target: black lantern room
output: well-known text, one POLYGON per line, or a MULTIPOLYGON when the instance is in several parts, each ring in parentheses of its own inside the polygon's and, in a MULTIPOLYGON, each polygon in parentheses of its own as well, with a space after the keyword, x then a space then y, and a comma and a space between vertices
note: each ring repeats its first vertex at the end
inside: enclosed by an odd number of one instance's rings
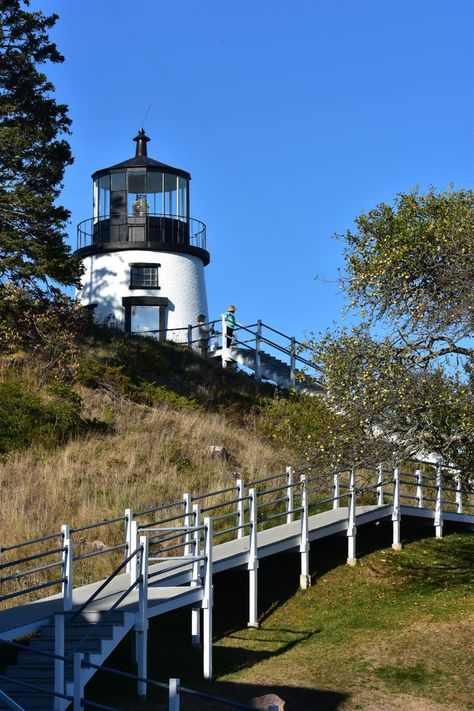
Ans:
POLYGON ((128 249, 149 249, 190 253, 200 257, 205 264, 209 264, 209 254, 206 249, 206 226, 189 215, 189 184, 192 176, 186 171, 169 166, 147 156, 147 143, 151 140, 145 134, 144 129, 140 129, 137 136, 133 139, 136 143, 135 157, 107 168, 96 171, 93 175, 93 217, 78 224, 78 256, 101 252, 128 249))

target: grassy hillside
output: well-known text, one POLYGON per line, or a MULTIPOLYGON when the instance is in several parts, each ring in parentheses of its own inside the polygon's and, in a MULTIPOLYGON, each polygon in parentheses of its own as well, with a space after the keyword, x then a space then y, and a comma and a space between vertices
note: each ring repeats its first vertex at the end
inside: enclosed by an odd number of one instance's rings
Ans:
POLYGON ((298 451, 286 445, 283 437, 274 442, 263 425, 265 409, 271 407, 275 390, 269 386, 256 388, 255 380, 231 370, 224 371, 217 362, 206 360, 190 350, 141 338, 126 338, 114 332, 101 332, 83 339, 67 376, 59 379, 43 360, 21 352, 0 359, 0 482, 3 500, 9 504, 0 519, 0 542, 7 544, 55 530, 64 522, 76 526, 122 514, 127 505, 137 510, 152 504, 180 499, 184 491, 202 492, 230 485, 236 471, 248 479, 280 469, 298 458, 298 451), (224 448, 221 458, 211 455, 213 445, 224 448))

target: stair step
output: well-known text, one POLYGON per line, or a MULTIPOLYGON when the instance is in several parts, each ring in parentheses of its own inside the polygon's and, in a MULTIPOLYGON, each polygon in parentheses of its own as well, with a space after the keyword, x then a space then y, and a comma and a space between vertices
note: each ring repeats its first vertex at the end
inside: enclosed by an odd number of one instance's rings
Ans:
MULTIPOLYGON (((65 638, 67 639, 80 640, 90 632, 97 623, 83 623, 69 627, 66 625, 65 632, 65 638)), ((93 640, 94 638, 112 639, 114 632, 114 624, 103 624, 97 625, 97 628, 92 635, 93 640)), ((54 640, 55 636, 55 630, 53 625, 48 625, 41 629, 41 636, 36 639, 49 639, 54 640)))
POLYGON ((103 619, 108 624, 116 625, 117 624, 123 624, 124 617, 124 613, 119 611, 115 611, 111 613, 108 613, 95 610, 86 610, 71 623, 68 619, 76 613, 72 612, 65 613, 65 626, 74 625, 86 624, 99 621, 103 619))
MULTIPOLYGON (((30 648, 47 652, 54 653, 54 638, 48 638, 44 639, 40 638, 30 640, 30 648)), ((91 636, 81 644, 79 649, 76 651, 100 651, 102 646, 102 641, 107 639, 105 638, 91 636)), ((65 651, 68 652, 74 651, 82 639, 82 637, 75 639, 65 639, 65 651)))

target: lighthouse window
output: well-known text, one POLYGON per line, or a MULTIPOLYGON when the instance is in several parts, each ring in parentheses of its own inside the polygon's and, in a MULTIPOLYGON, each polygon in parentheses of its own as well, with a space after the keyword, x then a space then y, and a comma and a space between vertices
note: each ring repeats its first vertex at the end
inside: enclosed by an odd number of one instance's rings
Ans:
POLYGON ((147 204, 145 193, 145 171, 128 171, 128 214, 131 215, 140 217, 145 215, 151 210, 147 204))
POLYGON ((112 173, 111 176, 111 191, 121 191, 126 189, 125 180, 125 172, 121 171, 122 172, 112 173))
POLYGON ((164 177, 164 215, 177 216, 177 185, 178 179, 175 175, 165 174, 164 177))
POLYGON ((158 270, 159 264, 134 264, 130 266, 130 288, 142 288, 146 289, 151 288, 159 288, 158 281, 158 270))
POLYGON ((147 200, 150 206, 150 214, 159 215, 163 213, 163 173, 155 172, 147 172, 147 200))
POLYGON ((178 179, 178 216, 182 218, 187 218, 187 182, 184 178, 180 177, 178 179))
POLYGON ((102 218, 108 217, 110 213, 110 175, 106 175, 99 178, 99 217, 102 218))

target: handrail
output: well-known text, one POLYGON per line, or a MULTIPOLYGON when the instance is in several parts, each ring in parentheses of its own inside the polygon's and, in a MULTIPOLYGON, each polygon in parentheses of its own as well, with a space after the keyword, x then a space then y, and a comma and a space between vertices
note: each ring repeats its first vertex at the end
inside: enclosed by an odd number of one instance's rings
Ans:
POLYGON ((89 605, 108 585, 127 565, 142 549, 140 546, 128 556, 125 559, 93 593, 79 608, 72 616, 69 621, 70 623, 80 616, 89 605))
POLYGON ((74 701, 73 697, 51 690, 45 687, 41 687, 37 685, 26 682, 21 681, 15 678, 8 677, 0 674, 0 680, 8 682, 31 690, 38 691, 51 696, 64 699, 68 701, 74 701))

